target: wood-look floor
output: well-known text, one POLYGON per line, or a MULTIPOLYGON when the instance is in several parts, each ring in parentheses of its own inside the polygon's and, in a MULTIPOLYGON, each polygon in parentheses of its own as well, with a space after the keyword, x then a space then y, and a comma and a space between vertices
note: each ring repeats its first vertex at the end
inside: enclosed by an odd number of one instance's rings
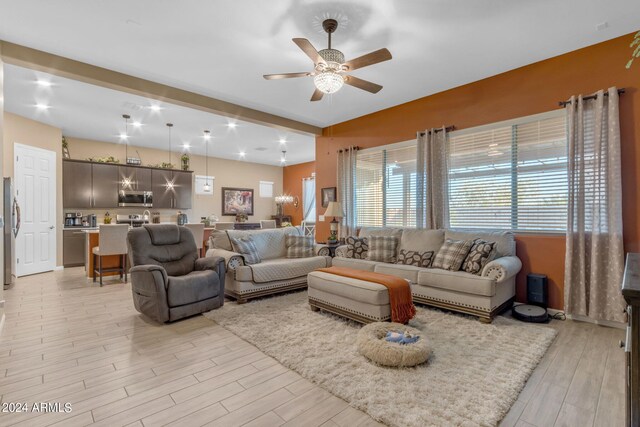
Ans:
MULTIPOLYGON (((0 413, 0 425, 41 426, 82 426, 91 424, 109 426, 201 426, 366 426, 379 425, 367 415, 289 370, 239 337, 201 316, 197 316, 168 325, 156 325, 134 311, 129 286, 110 278, 102 289, 86 280, 82 267, 19 279, 14 288, 5 291, 6 320, 0 341, 0 392, 2 402, 71 402, 73 411, 69 413, 0 413)), ((624 397, 624 353, 616 345, 623 331, 581 323, 555 321, 551 324, 559 330, 559 335, 521 393, 501 426, 623 426, 624 397)))

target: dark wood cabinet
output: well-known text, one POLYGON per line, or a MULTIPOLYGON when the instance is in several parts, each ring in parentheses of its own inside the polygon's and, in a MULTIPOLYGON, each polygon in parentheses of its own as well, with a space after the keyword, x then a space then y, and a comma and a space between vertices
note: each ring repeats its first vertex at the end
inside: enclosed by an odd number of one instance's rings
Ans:
POLYGON ((152 191, 152 169, 146 168, 126 166, 118 166, 119 178, 119 190, 148 191, 152 191))
POLYGON ((192 209, 193 176, 191 172, 187 172, 173 171, 174 189, 174 208, 181 209, 192 209))
POLYGON ((63 230, 63 263, 64 267, 80 266, 85 264, 85 238, 86 234, 82 231, 78 230, 63 230))
POLYGON ((187 172, 164 170, 156 170, 152 170, 153 204, 153 208, 182 209, 190 209, 192 206, 192 195, 193 185, 191 172, 187 172))
POLYGON ((277 229, 282 227, 282 223, 285 222, 291 224, 292 224, 292 217, 289 215, 272 215, 271 218, 272 219, 276 221, 276 225, 277 229))
POLYGON ((147 191, 153 191, 153 208, 176 209, 191 209, 193 196, 193 173, 189 171, 159 169, 142 166, 133 166, 104 163, 97 163, 79 160, 64 160, 63 165, 63 205, 65 209, 86 208, 112 209, 118 207, 118 195, 120 190, 147 191))
POLYGON ((118 193, 119 187, 118 170, 118 166, 110 164, 97 164, 95 163, 91 165, 92 167, 92 171, 91 175, 92 179, 92 208, 113 208, 118 206, 118 193))
POLYGON ((86 162, 64 161, 63 164, 63 205, 65 209, 72 208, 92 208, 92 164, 86 162))

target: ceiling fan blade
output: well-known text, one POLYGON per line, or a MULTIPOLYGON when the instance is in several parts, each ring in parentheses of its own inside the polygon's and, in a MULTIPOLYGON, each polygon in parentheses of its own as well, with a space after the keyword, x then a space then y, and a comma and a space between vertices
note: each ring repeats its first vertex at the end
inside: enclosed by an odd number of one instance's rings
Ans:
POLYGON ((384 48, 378 50, 364 55, 346 62, 342 65, 348 67, 347 71, 351 71, 368 66, 385 61, 392 59, 392 56, 388 49, 384 48))
POLYGON ((375 94, 379 92, 383 87, 383 86, 374 83, 352 76, 345 76, 345 83, 355 87, 375 94))
POLYGON ((325 62, 313 45, 306 39, 302 38, 292 38, 293 42, 312 60, 314 64, 323 63, 325 62))
POLYGON ((316 88, 310 100, 311 101, 317 101, 321 100, 324 94, 323 92, 316 88))
POLYGON ((296 73, 291 73, 273 74, 263 75, 264 79, 269 80, 273 80, 291 78, 304 77, 309 76, 312 74, 309 72, 300 72, 296 73))

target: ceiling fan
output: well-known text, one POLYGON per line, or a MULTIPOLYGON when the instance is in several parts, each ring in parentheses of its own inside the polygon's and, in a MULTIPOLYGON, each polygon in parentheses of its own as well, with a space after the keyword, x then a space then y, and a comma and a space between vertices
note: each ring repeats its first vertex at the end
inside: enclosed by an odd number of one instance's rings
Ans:
POLYGON ((360 89, 373 93, 379 92, 383 86, 346 74, 347 73, 371 65, 392 59, 391 54, 388 49, 384 48, 375 51, 345 62, 343 52, 331 48, 331 36, 338 26, 338 22, 334 19, 328 19, 322 22, 323 29, 328 33, 328 48, 317 51, 307 39, 301 38, 292 38, 293 42, 314 62, 314 70, 310 72, 304 72, 264 75, 264 79, 271 80, 313 76, 316 89, 311 97, 311 101, 320 101, 324 94, 331 94, 337 92, 345 83, 360 89))

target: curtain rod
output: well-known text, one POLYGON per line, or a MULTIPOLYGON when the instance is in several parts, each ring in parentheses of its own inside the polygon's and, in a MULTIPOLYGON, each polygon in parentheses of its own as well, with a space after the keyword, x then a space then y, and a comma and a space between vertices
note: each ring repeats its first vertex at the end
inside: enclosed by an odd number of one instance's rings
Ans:
MULTIPOLYGON (((450 125, 450 126, 445 127, 445 131, 448 132, 455 130, 455 126, 454 125, 450 125)), ((438 132, 442 131, 442 128, 437 128, 433 129, 434 132, 438 132)), ((420 135, 423 136, 427 133, 425 132, 420 132, 420 135)))
MULTIPOLYGON (((352 147, 355 151, 360 150, 360 147, 359 146, 356 146, 352 147)), ((347 149, 341 149, 336 151, 338 152, 336 153, 340 153, 344 151, 347 151, 347 149)))
MULTIPOLYGON (((586 100, 597 99, 597 94, 593 94, 595 95, 584 96, 582 99, 583 101, 586 100)), ((571 101, 567 100, 568 101, 559 101, 558 104, 559 106, 564 107, 569 104, 571 104, 571 101)), ((618 89, 618 94, 624 94, 625 92, 625 88, 622 88, 618 89)), ((608 92, 604 92, 604 96, 608 96, 608 92)))

